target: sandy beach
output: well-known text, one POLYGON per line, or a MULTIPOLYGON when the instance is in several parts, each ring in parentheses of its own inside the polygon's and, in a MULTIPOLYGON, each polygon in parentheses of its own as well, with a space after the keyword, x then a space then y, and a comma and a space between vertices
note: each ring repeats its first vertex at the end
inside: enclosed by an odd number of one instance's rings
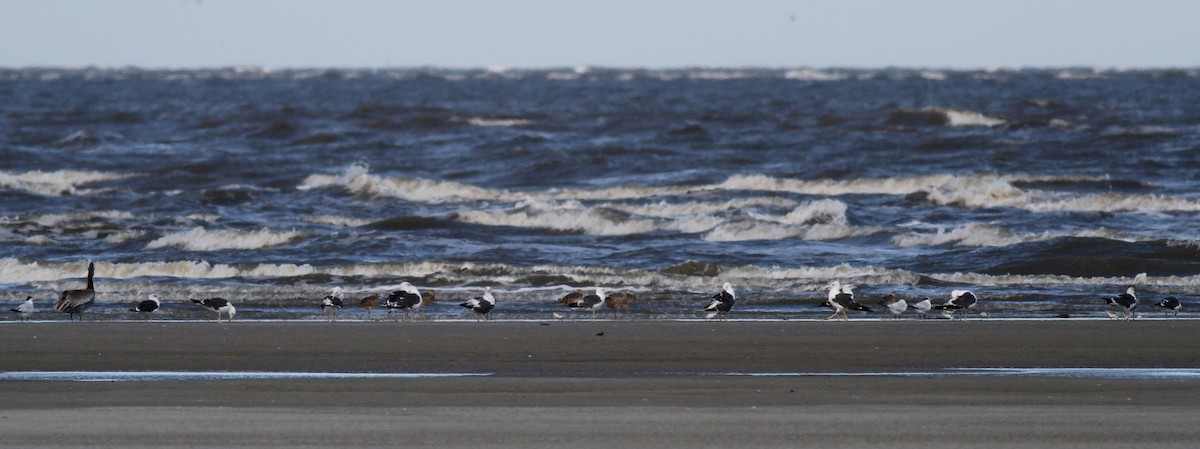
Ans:
POLYGON ((619 322, 366 323, 268 322, 261 323, 129 322, 0 324, 0 339, 5 345, 0 371, 130 371, 416 373, 470 373, 484 376, 399 379, 263 379, 99 382, 0 380, 0 445, 7 447, 60 446, 223 446, 617 447, 1192 447, 1200 438, 1200 378, 1168 379, 1031 376, 945 376, 937 374, 957 368, 1018 367, 1200 368, 1200 345, 1194 344, 1200 321, 1063 321, 871 322, 619 322), (930 373, 926 375, 751 375, 750 373, 930 373))

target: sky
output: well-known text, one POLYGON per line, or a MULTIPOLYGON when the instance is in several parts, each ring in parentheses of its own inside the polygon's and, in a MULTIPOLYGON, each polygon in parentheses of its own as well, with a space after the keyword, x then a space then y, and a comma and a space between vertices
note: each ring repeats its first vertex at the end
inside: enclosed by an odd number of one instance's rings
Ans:
POLYGON ((589 66, 662 68, 695 67, 1007 68, 1085 66, 1112 68, 1200 67, 1200 0, 474 0, 0 0, 0 67, 72 67, 90 65, 106 67, 185 68, 252 66, 279 68, 306 67, 359 67, 536 68, 589 66))

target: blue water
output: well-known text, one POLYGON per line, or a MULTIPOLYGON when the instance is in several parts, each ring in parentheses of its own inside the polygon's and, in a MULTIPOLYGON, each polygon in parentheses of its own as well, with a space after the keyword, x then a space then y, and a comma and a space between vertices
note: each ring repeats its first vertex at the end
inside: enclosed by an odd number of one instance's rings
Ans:
POLYGON ((262 317, 315 317, 317 301, 336 285, 348 290, 347 302, 395 288, 402 281, 439 292, 439 314, 463 314, 454 304, 492 285, 499 299, 497 315, 538 318, 559 310, 553 300, 576 288, 632 289, 639 295, 634 317, 694 318, 724 281, 735 285, 741 317, 819 317, 828 280, 859 284, 859 301, 869 305, 888 292, 943 301, 952 289, 971 289, 982 299, 979 309, 997 317, 1104 316, 1101 297, 1117 294, 1141 272, 1139 314, 1158 316, 1152 304, 1167 295, 1183 297, 1186 310, 1200 278, 1200 188, 1200 73, 1195 70, 1107 71, 1087 68, 1008 71, 851 70, 335 70, 236 69, 177 71, 84 68, 0 70, 0 306, 34 295, 43 315, 60 289, 82 288, 87 259, 97 261, 98 302, 91 312, 106 319, 137 319, 123 310, 152 292, 164 297, 165 317, 204 317, 186 299, 221 295, 262 317))

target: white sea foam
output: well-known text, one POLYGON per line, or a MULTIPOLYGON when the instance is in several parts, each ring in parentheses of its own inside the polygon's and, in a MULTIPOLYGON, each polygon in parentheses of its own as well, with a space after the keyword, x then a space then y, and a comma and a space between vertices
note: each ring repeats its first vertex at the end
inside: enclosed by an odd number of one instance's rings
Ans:
POLYGON ((0 189, 13 189, 41 195, 53 196, 64 195, 85 195, 95 192, 94 190, 81 189, 80 186, 92 183, 122 179, 131 176, 123 174, 97 171, 59 170, 54 172, 32 171, 19 173, 0 171, 0 189))
POLYGON ((976 112, 970 111, 949 109, 939 110, 947 116, 950 126, 981 126, 992 127, 1006 124, 1005 120, 991 117, 976 112))
POLYGON ((1039 233, 1016 233, 1006 229, 979 223, 970 223, 950 230, 940 229, 933 233, 908 233, 894 236, 891 241, 896 245, 902 247, 934 246, 948 244, 963 246, 997 247, 1063 237, 1092 237, 1131 242, 1152 240, 1148 238, 1115 231, 1105 228, 1068 233, 1045 232, 1039 233))
POLYGON ((319 215, 301 218, 301 221, 317 224, 345 227, 356 227, 365 225, 374 222, 375 220, 346 216, 328 215, 319 215))
POLYGON ((466 119, 466 121, 469 125, 481 127, 508 127, 525 126, 531 124, 531 121, 523 119, 512 119, 482 118, 476 117, 466 119))
POLYGON ((303 237, 304 233, 296 231, 276 231, 268 229, 261 229, 257 231, 207 230, 201 227, 197 227, 189 230, 165 235, 148 243, 145 249, 154 249, 166 247, 173 247, 190 251, 213 251, 231 249, 255 249, 283 245, 303 237))

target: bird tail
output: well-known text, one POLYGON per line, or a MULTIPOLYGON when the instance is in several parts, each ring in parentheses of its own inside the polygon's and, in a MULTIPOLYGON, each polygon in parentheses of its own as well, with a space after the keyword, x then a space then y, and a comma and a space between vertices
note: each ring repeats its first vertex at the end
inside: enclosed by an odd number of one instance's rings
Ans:
POLYGON ((869 307, 859 304, 853 304, 851 307, 853 310, 869 312, 872 311, 869 307))

